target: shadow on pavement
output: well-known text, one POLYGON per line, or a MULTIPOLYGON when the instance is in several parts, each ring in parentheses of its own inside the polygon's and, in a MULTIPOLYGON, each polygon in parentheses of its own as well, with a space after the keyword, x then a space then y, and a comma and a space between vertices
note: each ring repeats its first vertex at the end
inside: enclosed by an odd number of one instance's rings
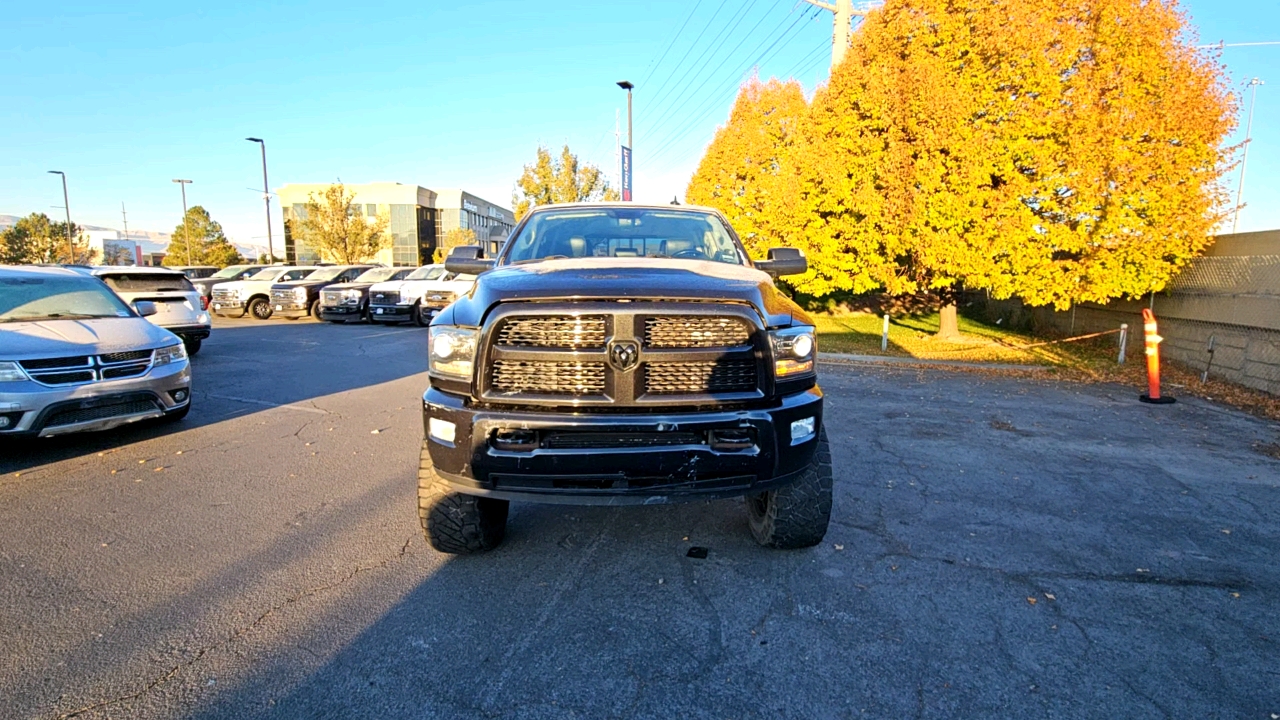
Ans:
POLYGON ((191 359, 193 376, 193 406, 190 414, 180 422, 147 421, 106 431, 18 441, 0 441, 0 475, 18 472, 47 463, 95 453, 207 425, 281 405, 286 405, 374 385, 426 371, 426 331, 420 328, 277 321, 260 324, 216 327, 200 353, 191 359))

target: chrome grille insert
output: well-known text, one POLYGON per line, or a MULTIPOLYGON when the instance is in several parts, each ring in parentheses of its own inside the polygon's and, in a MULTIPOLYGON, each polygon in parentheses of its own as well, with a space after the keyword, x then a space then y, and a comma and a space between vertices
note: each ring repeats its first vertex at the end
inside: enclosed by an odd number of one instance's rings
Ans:
POLYGON ((598 362, 499 361, 492 363, 491 386, 497 392, 554 394, 559 395, 603 395, 605 388, 605 363, 598 362))
POLYGON ((645 319, 645 346, 653 348, 687 348, 736 347, 746 345, 750 342, 751 329, 742 321, 731 317, 666 316, 645 319))
POLYGON ((605 344, 606 323, 604 316, 548 316, 515 318, 505 321, 498 333, 496 344, 503 346, 586 349, 591 348, 603 348, 605 344))
POLYGON ((663 362, 645 363, 645 392, 652 394, 684 394, 746 392, 755 391, 757 384, 755 360, 742 359, 702 362, 663 362))

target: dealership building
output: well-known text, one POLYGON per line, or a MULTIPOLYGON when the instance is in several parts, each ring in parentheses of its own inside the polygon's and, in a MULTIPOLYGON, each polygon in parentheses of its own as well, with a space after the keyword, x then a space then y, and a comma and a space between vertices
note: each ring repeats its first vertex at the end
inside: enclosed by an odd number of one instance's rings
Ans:
MULTIPOLYGON (((514 212, 459 189, 436 190, 393 182, 344 185, 346 192, 354 194, 353 206, 371 220, 381 216, 388 217, 387 231, 392 243, 374 257, 373 261, 396 266, 416 266, 431 263, 436 249, 448 250, 444 237, 453 229, 471 229, 488 254, 496 253, 514 226, 514 212)), ((286 262, 302 264, 320 261, 318 253, 307 246, 296 231, 296 222, 305 216, 307 202, 312 195, 319 201, 330 183, 314 184, 287 184, 277 190, 285 225, 284 252, 286 262)))

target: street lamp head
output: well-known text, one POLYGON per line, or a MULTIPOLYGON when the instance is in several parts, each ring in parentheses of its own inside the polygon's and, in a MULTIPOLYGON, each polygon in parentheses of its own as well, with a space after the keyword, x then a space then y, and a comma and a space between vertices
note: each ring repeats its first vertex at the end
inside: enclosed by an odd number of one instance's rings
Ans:
POLYGON ((189 184, 193 182, 192 180, 186 179, 173 179, 172 182, 177 183, 185 184, 189 184))
POLYGON ((249 141, 259 143, 264 143, 264 140, 260 138, 251 137, 247 137, 246 140, 249 141))
POLYGON ((63 171, 59 171, 49 170, 51 171, 46 171, 50 174, 55 174, 64 175, 63 171))
POLYGON ((631 91, 635 86, 630 82, 625 80, 617 82, 617 85, 621 88, 625 90, 631 91))

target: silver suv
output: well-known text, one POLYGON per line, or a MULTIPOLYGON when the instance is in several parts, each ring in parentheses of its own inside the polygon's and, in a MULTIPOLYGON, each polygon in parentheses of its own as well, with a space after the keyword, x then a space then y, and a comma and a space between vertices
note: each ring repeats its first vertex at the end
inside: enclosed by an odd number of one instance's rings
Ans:
POLYGON ((206 309, 204 300, 184 273, 173 269, 127 266, 109 266, 93 269, 92 275, 102 280, 127 303, 134 304, 138 301, 152 301, 158 312, 148 318, 152 323, 168 330, 183 340, 189 355, 198 354, 204 340, 211 335, 211 318, 206 309))
POLYGON ((134 310, 97 278, 62 268, 0 266, 0 438, 19 436, 48 436, 80 431, 103 430, 148 419, 181 420, 190 410, 191 374, 185 346, 177 336, 145 320, 157 310, 150 301, 138 301, 134 310))

